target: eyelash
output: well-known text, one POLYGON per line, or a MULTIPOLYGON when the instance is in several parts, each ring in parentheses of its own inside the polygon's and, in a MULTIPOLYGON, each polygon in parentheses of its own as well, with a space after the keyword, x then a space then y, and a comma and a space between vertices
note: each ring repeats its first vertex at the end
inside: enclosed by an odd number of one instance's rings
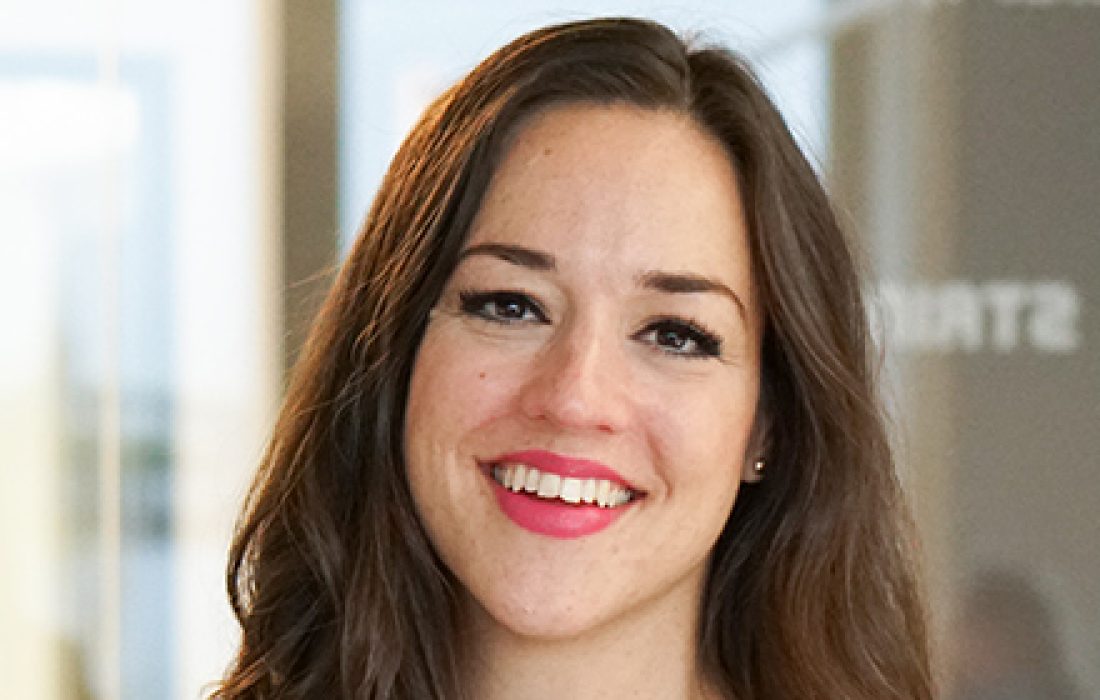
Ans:
POLYGON ((700 323, 692 319, 666 318, 653 320, 639 333, 634 337, 654 336, 654 345, 667 354, 689 358, 711 358, 720 356, 722 341, 716 334, 708 330, 700 323), (660 333, 675 333, 683 340, 694 345, 694 349, 690 351, 675 349, 657 343, 656 340, 660 333))
POLYGON ((542 309, 527 295, 521 292, 505 290, 486 292, 468 290, 460 292, 460 305, 463 313, 492 322, 509 325, 532 321, 524 318, 529 310, 535 314, 534 322, 547 324, 548 320, 542 309), (523 308, 524 313, 519 317, 506 317, 499 312, 504 305, 512 305, 523 308), (491 303, 498 306, 498 313, 490 312, 487 308, 491 303))
MULTIPOLYGON (((706 328, 702 323, 690 318, 662 317, 648 322, 644 328, 634 335, 635 340, 653 336, 652 344, 663 353, 674 356, 693 359, 717 357, 721 355, 722 341, 719 336, 706 328), (660 344, 656 341, 663 334, 674 334, 686 344, 692 344, 695 348, 689 351, 660 344)), ((511 290, 483 291, 466 290, 459 293, 461 310, 464 314, 490 322, 505 325, 525 323, 548 324, 549 320, 542 308, 525 293, 511 290), (506 305, 514 311, 508 317, 502 313, 506 305), (491 304, 497 306, 495 311, 488 310, 491 304), (531 313, 534 318, 526 318, 531 313)))

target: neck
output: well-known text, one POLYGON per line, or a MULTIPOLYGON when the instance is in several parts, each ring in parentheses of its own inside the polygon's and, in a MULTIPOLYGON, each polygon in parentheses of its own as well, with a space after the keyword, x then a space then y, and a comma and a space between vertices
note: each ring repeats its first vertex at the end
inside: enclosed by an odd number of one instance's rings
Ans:
POLYGON ((657 610, 623 617, 577 636, 561 638, 536 638, 519 635, 496 622, 474 602, 472 637, 476 651, 469 681, 473 691, 470 697, 488 700, 504 700, 522 697, 526 700, 589 700, 626 697, 631 700, 717 700, 721 697, 704 679, 697 660, 697 636, 696 605, 688 609, 657 610))

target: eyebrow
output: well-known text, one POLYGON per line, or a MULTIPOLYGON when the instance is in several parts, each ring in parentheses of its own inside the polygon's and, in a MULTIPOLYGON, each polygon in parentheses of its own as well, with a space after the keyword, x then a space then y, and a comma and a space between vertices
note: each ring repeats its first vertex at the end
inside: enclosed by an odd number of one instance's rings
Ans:
MULTIPOLYGON (((674 294, 697 293, 716 293, 726 297, 733 302, 743 320, 748 318, 747 310, 741 298, 727 285, 717 280, 693 273, 653 271, 647 271, 638 277, 638 284, 643 288, 674 294)), ((483 243, 468 247, 459 255, 459 262, 476 255, 483 255, 496 258, 517 265, 539 271, 555 271, 557 267, 555 257, 548 253, 516 245, 497 243, 483 243)))
POLYGON ((483 243, 466 248, 460 255, 459 262, 475 255, 484 255, 497 258, 510 263, 540 271, 549 271, 556 270, 556 261, 551 254, 515 245, 495 243, 483 243))
POLYGON ((739 296, 726 284, 704 276, 691 273, 676 273, 656 271, 648 271, 640 276, 639 281, 641 287, 669 293, 716 293, 726 297, 732 301, 736 307, 743 320, 747 320, 747 310, 739 296))

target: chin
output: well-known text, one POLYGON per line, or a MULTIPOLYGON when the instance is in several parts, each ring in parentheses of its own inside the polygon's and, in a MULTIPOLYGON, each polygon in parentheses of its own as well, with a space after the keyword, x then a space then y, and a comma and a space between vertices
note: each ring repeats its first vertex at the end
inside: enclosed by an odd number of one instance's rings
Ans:
POLYGON ((513 635, 534 641, 561 641, 579 638, 600 627, 600 621, 586 616, 580 616, 573 618, 555 618, 542 614, 527 614, 520 610, 500 617, 494 616, 495 623, 513 635))
POLYGON ((609 610, 601 611, 570 598, 548 603, 544 598, 542 604, 532 605, 527 599, 510 599, 478 602, 492 624, 515 636, 528 639, 550 641, 576 638, 597 629, 615 617, 615 613, 609 610))

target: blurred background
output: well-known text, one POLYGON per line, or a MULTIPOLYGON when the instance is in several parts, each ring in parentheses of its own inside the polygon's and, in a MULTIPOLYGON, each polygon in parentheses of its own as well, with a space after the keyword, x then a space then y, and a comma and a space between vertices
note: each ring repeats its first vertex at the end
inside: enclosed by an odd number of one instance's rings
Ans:
POLYGON ((537 25, 607 13, 649 16, 748 54, 832 191, 877 274, 870 290, 886 346, 885 363, 902 473, 918 518, 946 699, 959 700, 1100 699, 1100 327, 1100 2, 1089 0, 758 0, 574 2, 295 0, 0 0, 0 655, 0 697, 23 700, 197 698, 232 656, 236 632, 224 595, 224 558, 236 511, 277 409, 284 377, 337 261, 356 232, 390 156, 426 101, 500 44, 537 25))

